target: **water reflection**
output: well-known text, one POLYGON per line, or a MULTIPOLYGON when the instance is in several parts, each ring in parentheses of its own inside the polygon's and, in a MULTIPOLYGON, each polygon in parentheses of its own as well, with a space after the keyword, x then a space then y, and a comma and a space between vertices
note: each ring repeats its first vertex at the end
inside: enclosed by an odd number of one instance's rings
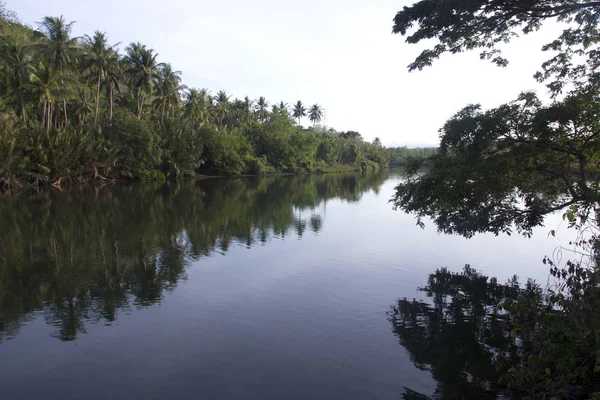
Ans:
POLYGON ((21 326, 41 313, 48 324, 56 327, 55 336, 64 341, 72 341, 86 331, 86 324, 97 322, 112 323, 125 311, 134 307, 147 307, 160 302, 164 293, 175 289, 180 281, 186 279, 186 269, 190 262, 217 252, 225 254, 234 243, 249 247, 267 242, 274 237, 284 238, 294 234, 301 238, 308 230, 318 234, 326 220, 322 210, 328 200, 339 199, 356 203, 365 191, 378 191, 387 176, 383 173, 375 175, 336 175, 204 180, 200 182, 174 184, 158 187, 137 185, 108 187, 94 190, 76 190, 30 194, 0 198, 0 343, 17 335, 21 326))
MULTIPOLYGON (((429 276, 427 285, 418 290, 426 295, 428 302, 402 299, 387 313, 394 332, 401 344, 408 352, 414 365, 419 369, 429 371, 437 383, 434 395, 435 399, 497 398, 502 395, 501 389, 497 383, 503 368, 503 361, 514 357, 518 350, 508 333, 515 327, 504 317, 498 306, 506 297, 515 297, 520 288, 515 278, 506 284, 499 284, 495 278, 489 278, 466 266, 462 273, 452 273, 444 268, 429 276)), ((405 387, 403 399, 427 399, 430 397, 405 387)))

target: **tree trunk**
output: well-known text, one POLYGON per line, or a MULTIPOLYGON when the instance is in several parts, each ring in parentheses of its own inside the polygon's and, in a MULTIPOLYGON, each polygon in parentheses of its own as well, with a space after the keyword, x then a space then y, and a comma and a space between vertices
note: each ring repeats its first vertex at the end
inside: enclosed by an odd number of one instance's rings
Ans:
POLYGON ((112 86, 109 82, 109 109, 110 107, 109 116, 109 120, 112 120, 113 116, 113 91, 112 86))
POLYGON ((97 123, 98 114, 99 108, 100 92, 101 80, 101 74, 98 74, 97 91, 96 98, 95 117, 95 123, 97 123))
POLYGON ((68 122, 67 110, 67 106, 66 99, 63 99, 64 115, 65 127, 67 126, 68 122))
POLYGON ((42 125, 44 127, 46 124, 46 116, 47 110, 46 112, 47 106, 47 101, 44 101, 43 104, 42 125))
POLYGON ((23 119, 24 123, 26 123, 27 122, 26 117, 26 112, 24 100, 22 95, 20 96, 21 108, 21 115, 23 119))

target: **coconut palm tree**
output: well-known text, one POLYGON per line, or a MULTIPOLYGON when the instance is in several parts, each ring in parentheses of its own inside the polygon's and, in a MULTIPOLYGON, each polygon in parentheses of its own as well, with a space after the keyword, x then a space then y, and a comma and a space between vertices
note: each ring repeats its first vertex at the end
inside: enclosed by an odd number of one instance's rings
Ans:
POLYGON ((129 85, 133 88, 136 99, 136 113, 138 120, 141 119, 141 115, 146 97, 152 95, 154 86, 155 86, 160 72, 161 64, 157 62, 157 55, 153 49, 149 49, 144 45, 138 42, 132 43, 126 48, 126 54, 124 60, 128 68, 129 80, 129 85))
POLYGON ((124 76, 123 71, 124 71, 123 64, 119 59, 119 55, 115 50, 110 56, 106 65, 106 69, 104 72, 104 77, 102 84, 106 91, 106 97, 108 105, 109 115, 109 120, 113 119, 114 99, 115 91, 120 92, 120 84, 123 80, 124 76))
POLYGON ((6 88, 20 108, 21 117, 25 123, 27 121, 25 101, 26 93, 26 86, 29 80, 29 77, 33 70, 32 59, 30 48, 14 41, 7 39, 1 49, 2 60, 0 65, 3 67, 5 73, 4 75, 6 88))
POLYGON ((322 121, 323 117, 323 110, 318 104, 314 104, 310 109, 308 113, 308 117, 309 119, 313 124, 313 126, 322 121))
POLYGON ((163 118, 168 115, 172 108, 179 106, 181 102, 181 91, 185 88, 181 83, 181 71, 174 71, 171 65, 167 63, 160 66, 156 84, 156 97, 155 104, 159 110, 161 117, 163 118))
POLYGON ((257 116, 261 122, 265 120, 268 117, 269 113, 268 108, 269 104, 265 97, 262 96, 256 101, 255 112, 257 116))
POLYGON ((282 101, 280 103, 273 106, 273 110, 275 111, 276 110, 281 113, 283 114, 287 114, 289 112, 288 109, 288 104, 282 101))
POLYGON ((47 63, 40 63, 38 67, 30 74, 29 83, 26 88, 30 89, 34 96, 42 106, 42 126, 45 126, 48 134, 52 122, 53 108, 55 100, 60 89, 60 72, 47 63))
POLYGON ((95 108, 96 100, 94 94, 92 93, 93 89, 89 85, 85 84, 81 84, 77 86, 77 105, 74 111, 74 113, 78 120, 80 125, 84 125, 86 122, 88 116, 95 111, 97 114, 97 108, 95 108))
POLYGON ((107 77, 108 68, 109 70, 117 57, 116 45, 109 46, 106 34, 102 32, 96 31, 93 37, 87 35, 84 37, 85 51, 83 60, 84 66, 89 72, 90 77, 96 80, 96 86, 94 119, 97 121, 99 109, 101 85, 107 77))
POLYGON ((184 118, 188 119, 195 122, 205 122, 208 116, 208 108, 210 95, 208 89, 188 89, 184 96, 184 110, 183 114, 184 118))
POLYGON ((220 90, 214 98, 215 102, 215 113, 220 125, 222 125, 223 121, 230 113, 231 104, 230 101, 230 97, 224 90, 220 90))
POLYGON ((306 109, 302 103, 301 101, 297 101, 293 108, 293 117, 297 119, 298 119, 298 125, 300 125, 301 118, 305 117, 306 115, 306 109))
MULTIPOLYGON (((45 38, 39 47, 42 53, 47 55, 53 62, 54 68, 58 70, 63 78, 68 67, 75 63, 76 57, 81 47, 78 42, 79 38, 71 36, 73 26, 75 22, 71 22, 67 23, 63 16, 57 17, 46 16, 38 25, 45 38)), ((63 107, 65 124, 68 124, 67 108, 66 104, 67 96, 63 96, 63 107)), ((61 85, 66 84, 62 80, 61 85)), ((65 89, 64 93, 68 93, 65 89)))

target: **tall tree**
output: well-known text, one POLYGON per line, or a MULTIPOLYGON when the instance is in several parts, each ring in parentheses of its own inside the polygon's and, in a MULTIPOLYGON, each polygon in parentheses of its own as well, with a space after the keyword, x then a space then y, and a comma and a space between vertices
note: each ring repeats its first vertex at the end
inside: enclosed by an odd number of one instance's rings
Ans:
POLYGON ((322 107, 317 104, 315 104, 309 109, 308 116, 309 120, 315 125, 321 122, 323 118, 323 111, 322 107))
POLYGON ((97 30, 92 38, 87 35, 84 37, 85 51, 83 60, 84 66, 89 72, 91 78, 96 81, 95 105, 94 118, 97 121, 99 110, 100 96, 101 86, 106 79, 110 69, 114 67, 115 60, 117 57, 116 47, 119 44, 109 45, 106 34, 97 30))
POLYGON ((230 97, 224 90, 220 90, 214 98, 215 102, 215 111, 217 119, 220 125, 222 125, 225 118, 229 116, 231 109, 230 97))
POLYGON ((298 125, 300 125, 301 119, 307 115, 306 113, 306 109, 301 101, 297 101, 293 108, 293 117, 297 119, 298 121, 298 125))
POLYGON ((0 52, 2 53, 1 67, 5 70, 3 75, 6 81, 4 83, 15 102, 19 105, 21 117, 25 123, 27 121, 26 112, 26 86, 28 83, 30 74, 33 70, 32 64, 33 60, 30 48, 7 38, 1 42, 0 52))
POLYGON ((184 88, 181 83, 181 71, 174 71, 171 64, 165 63, 160 66, 158 76, 157 74, 156 95, 156 104, 162 118, 169 115, 170 111, 180 105, 181 101, 181 92, 184 88))
POLYGON ((256 101, 255 112, 257 116, 261 122, 266 120, 269 114, 268 108, 269 104, 265 97, 262 96, 256 101))
POLYGON ((42 106, 42 116, 41 120, 42 126, 45 126, 48 133, 52 124, 52 117, 54 103, 60 88, 60 72, 47 63, 41 62, 38 67, 34 69, 29 78, 30 83, 26 87, 32 91, 33 95, 42 106))
MULTIPOLYGON (((46 16, 39 24, 41 31, 45 34, 46 38, 41 47, 42 52, 47 54, 57 70, 60 71, 62 78, 66 76, 65 71, 77 60, 76 56, 80 49, 78 37, 71 37, 74 21, 67 23, 63 16, 57 17, 46 16)), ((67 105, 66 95, 62 95, 63 107, 65 124, 68 124, 67 105)), ((64 78, 61 82, 61 90, 67 94, 64 78)))
POLYGON ((184 95, 184 112, 183 114, 184 118, 197 122, 206 122, 208 115, 208 107, 210 103, 209 98, 211 98, 207 89, 192 89, 187 90, 184 95))
POLYGON ((132 43, 126 48, 126 54, 124 60, 128 67, 129 83, 133 88, 136 96, 136 113, 138 120, 141 118, 145 99, 152 95, 155 86, 160 72, 161 64, 157 62, 157 55, 153 49, 149 49, 144 45, 138 42, 132 43))

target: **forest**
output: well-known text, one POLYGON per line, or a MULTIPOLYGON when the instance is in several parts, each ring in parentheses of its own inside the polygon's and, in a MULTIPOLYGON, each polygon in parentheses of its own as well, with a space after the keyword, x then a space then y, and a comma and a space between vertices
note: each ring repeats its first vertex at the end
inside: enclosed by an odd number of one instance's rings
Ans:
POLYGON ((21 187, 27 185, 60 186, 67 183, 106 182, 117 180, 158 180, 193 177, 197 174, 228 175, 374 170, 387 166, 389 158, 379 139, 367 143, 358 132, 340 132, 320 126, 325 112, 319 104, 306 105, 300 100, 291 105, 283 101, 271 104, 265 97, 237 99, 220 90, 214 93, 206 88, 198 89, 184 85, 181 72, 169 63, 160 60, 156 51, 139 42, 122 45, 111 42, 107 34, 99 31, 80 37, 73 36, 74 23, 62 17, 45 16, 34 28, 21 23, 17 15, 0 2, 0 160, 0 187, 21 187), (306 128, 301 123, 307 119, 310 127, 306 128))

